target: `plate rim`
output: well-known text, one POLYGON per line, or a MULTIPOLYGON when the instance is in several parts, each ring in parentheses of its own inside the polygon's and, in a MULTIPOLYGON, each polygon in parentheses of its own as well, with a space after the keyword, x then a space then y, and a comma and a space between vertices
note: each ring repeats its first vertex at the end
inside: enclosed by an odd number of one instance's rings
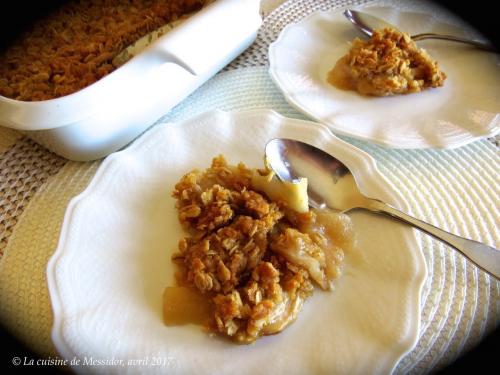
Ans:
MULTIPOLYGON (((268 71, 270 78, 283 95, 288 104, 306 116, 327 126, 333 133, 367 142, 373 143, 387 148, 405 150, 432 149, 441 150, 458 148, 473 142, 496 136, 500 133, 500 123, 492 127, 490 131, 482 134, 473 134, 469 133, 455 141, 446 141, 440 144, 426 140, 419 139, 418 144, 413 145, 399 144, 395 140, 379 139, 374 139, 367 135, 353 134, 353 133, 342 129, 338 129, 334 121, 327 122, 307 109, 305 105, 301 104, 296 95, 293 95, 283 88, 279 76, 277 67, 272 65, 275 60, 275 51, 289 32, 295 28, 302 27, 313 19, 322 15, 331 16, 349 9, 361 10, 370 9, 383 9, 389 7, 382 4, 366 4, 361 5, 345 6, 338 8, 327 10, 317 10, 309 14, 297 22, 286 25, 280 32, 277 38, 268 46, 268 54, 269 64, 268 71)), ((422 11, 410 11, 393 8, 402 13, 416 13, 425 15, 429 14, 422 11)), ((500 111, 496 116, 500 119, 500 111)))
MULTIPOLYGON (((251 109, 230 111, 216 110, 211 110, 174 123, 165 123, 159 124, 149 130, 127 148, 114 153, 106 158, 99 167, 96 173, 87 187, 70 201, 65 213, 57 246, 47 264, 46 273, 48 289, 53 315, 53 323, 51 333, 52 340, 58 352, 67 360, 79 356, 64 339, 65 314, 60 287, 57 279, 58 267, 64 256, 71 232, 72 223, 76 214, 87 197, 92 195, 103 179, 110 168, 117 162, 138 150, 156 133, 161 131, 165 125, 182 127, 185 123, 190 123, 209 116, 217 116, 242 117, 258 114, 268 117, 276 118, 280 121, 298 123, 304 126, 313 126, 328 135, 330 145, 341 146, 350 151, 355 151, 364 162, 370 165, 369 180, 379 181, 378 185, 390 187, 391 183, 385 176, 381 174, 373 157, 366 152, 347 142, 335 136, 329 128, 323 124, 306 120, 286 117, 273 110, 267 109, 251 109)), ((418 341, 421 327, 422 299, 422 293, 428 274, 427 267, 420 242, 413 233, 414 248, 417 252, 416 261, 418 265, 411 279, 413 283, 418 283, 417 287, 412 288, 416 298, 413 313, 417 317, 411 337, 405 338, 406 349, 392 352, 392 372, 403 357, 413 349, 418 341)), ((389 194, 403 210, 408 210, 408 204, 402 195, 392 188, 389 194)), ((70 366, 78 373, 84 373, 85 369, 80 366, 70 366)))

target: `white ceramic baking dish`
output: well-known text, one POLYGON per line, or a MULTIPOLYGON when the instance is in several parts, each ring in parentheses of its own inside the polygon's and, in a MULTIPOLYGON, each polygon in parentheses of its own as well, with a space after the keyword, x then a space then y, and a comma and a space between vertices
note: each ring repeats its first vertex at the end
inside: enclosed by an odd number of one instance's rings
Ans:
POLYGON ((150 45, 115 71, 93 84, 75 93, 59 98, 35 102, 23 102, 0 96, 0 125, 21 131, 34 140, 60 155, 72 160, 85 161, 101 158, 125 146, 158 119, 231 61, 252 43, 260 26, 259 0, 218 0, 186 20, 150 45))

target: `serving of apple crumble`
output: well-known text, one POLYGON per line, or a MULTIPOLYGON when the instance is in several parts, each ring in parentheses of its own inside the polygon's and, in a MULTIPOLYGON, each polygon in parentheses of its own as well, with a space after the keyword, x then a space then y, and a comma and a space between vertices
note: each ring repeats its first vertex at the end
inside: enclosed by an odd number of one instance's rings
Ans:
POLYGON ((307 206, 307 184, 303 184, 295 192, 294 196, 277 191, 290 189, 289 185, 277 181, 270 171, 250 169, 241 163, 236 166, 229 166, 223 156, 217 156, 206 171, 195 170, 183 176, 176 185, 173 192, 180 222, 189 235, 179 242, 178 252, 171 257, 179 267, 177 281, 179 286, 166 288, 164 296, 164 315, 166 323, 177 324, 180 316, 199 323, 203 320, 209 330, 229 337, 240 343, 250 343, 262 336, 280 332, 296 319, 306 298, 312 294, 315 285, 327 291, 333 287, 333 282, 341 273, 345 251, 351 248, 354 240, 352 226, 349 217, 324 210, 309 210, 307 206), (193 306, 203 312, 192 312, 193 306), (205 303, 200 302, 200 296, 204 297, 205 303))
POLYGON ((440 70, 437 62, 432 60, 426 51, 418 47, 407 33, 403 33, 391 28, 386 28, 382 30, 375 30, 369 40, 364 41, 357 38, 353 41, 352 46, 348 53, 340 59, 328 75, 328 81, 336 87, 347 90, 355 90, 364 95, 381 96, 414 93, 419 92, 427 88, 442 87, 446 78, 446 74, 440 70))

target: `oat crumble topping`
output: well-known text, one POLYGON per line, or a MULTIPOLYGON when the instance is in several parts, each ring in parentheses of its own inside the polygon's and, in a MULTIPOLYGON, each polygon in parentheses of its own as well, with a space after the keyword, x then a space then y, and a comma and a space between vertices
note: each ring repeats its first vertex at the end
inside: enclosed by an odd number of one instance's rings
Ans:
POLYGON ((408 34, 389 28, 381 30, 375 30, 370 39, 365 41, 357 38, 353 41, 352 46, 348 53, 338 61, 328 77, 329 82, 342 89, 355 90, 364 95, 385 96, 419 92, 427 88, 442 87, 446 78, 446 74, 440 70, 437 62, 433 60, 425 50, 418 47, 408 34))
POLYGON ((332 289, 334 279, 340 275, 344 256, 344 248, 353 241, 351 223, 346 215, 310 211, 299 213, 289 209, 285 202, 274 202, 261 192, 254 190, 251 183, 253 174, 260 172, 249 169, 244 165, 229 166, 222 155, 213 159, 211 167, 204 171, 195 170, 183 176, 176 185, 172 195, 177 201, 178 218, 189 235, 179 242, 178 251, 172 258, 180 268, 179 284, 193 288, 211 301, 212 309, 207 326, 210 331, 227 336, 239 343, 251 343, 261 336, 278 333, 295 320, 305 299, 313 293, 314 283, 325 290, 332 289), (335 226, 330 226, 329 222, 335 222, 335 226))
POLYGON ((45 18, 38 21, 4 51, 0 51, 0 95, 21 101, 33 101, 53 99, 73 93, 99 80, 117 68, 113 63, 114 57, 131 44, 151 32, 168 23, 176 20, 183 15, 199 9, 205 2, 201 0, 73 0, 66 3, 45 18))

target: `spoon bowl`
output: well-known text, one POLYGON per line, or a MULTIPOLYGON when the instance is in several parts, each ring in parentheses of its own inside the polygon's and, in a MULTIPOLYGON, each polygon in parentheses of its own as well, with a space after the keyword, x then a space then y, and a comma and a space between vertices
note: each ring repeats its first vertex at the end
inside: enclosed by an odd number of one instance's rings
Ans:
POLYGON ((308 183, 308 197, 310 206, 317 209, 328 207, 333 210, 346 212, 362 204, 367 204, 366 199, 359 190, 351 172, 345 165, 324 151, 309 144, 288 139, 275 139, 267 143, 265 152, 267 166, 274 171, 280 180, 296 182, 302 177, 307 177, 308 183))
MULTIPOLYGON (((398 30, 398 28, 381 19, 369 14, 351 9, 347 9, 344 13, 344 16, 360 31, 367 36, 371 37, 374 30, 387 28, 387 27, 398 30)), ((496 50, 493 45, 480 41, 460 37, 452 35, 439 34, 435 33, 421 33, 410 36, 415 41, 430 39, 442 40, 467 44, 488 51, 495 52, 496 50)))
POLYGON ((495 278, 500 279, 500 251, 484 244, 452 234, 409 215, 377 199, 369 198, 363 195, 359 189, 352 173, 342 162, 326 152, 306 143, 290 139, 277 138, 268 142, 265 149, 265 155, 266 165, 275 172, 279 180, 295 182, 300 176, 308 179, 308 193, 310 206, 314 208, 328 208, 345 213, 355 209, 361 209, 390 216, 423 231, 450 246, 464 255, 476 265, 495 278))

